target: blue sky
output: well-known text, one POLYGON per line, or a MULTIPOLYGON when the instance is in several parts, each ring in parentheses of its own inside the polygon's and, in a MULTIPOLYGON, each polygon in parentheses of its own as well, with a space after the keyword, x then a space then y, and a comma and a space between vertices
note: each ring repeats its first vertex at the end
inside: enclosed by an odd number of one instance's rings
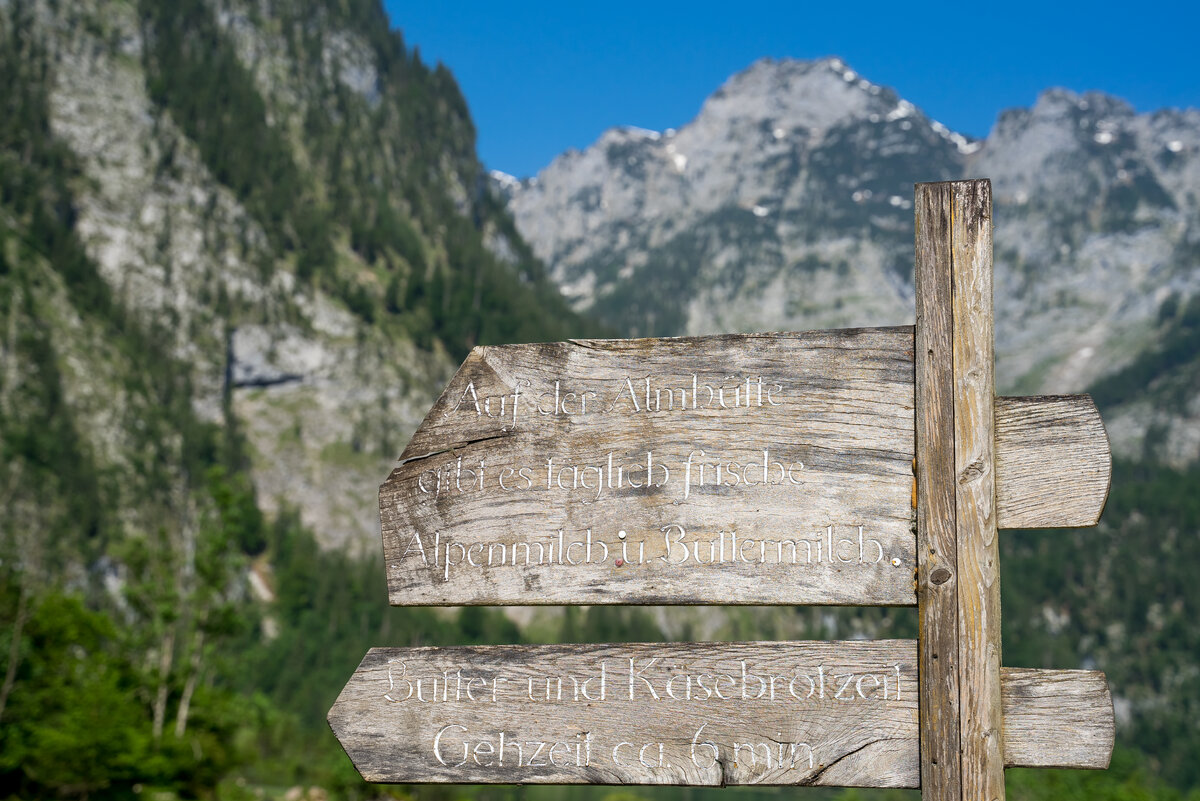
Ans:
POLYGON ((683 125, 695 115, 704 99, 730 75, 763 56, 809 58, 835 54, 870 81, 892 87, 937 120, 960 132, 983 137, 1002 108, 1031 105, 1041 90, 1058 85, 1078 91, 1099 89, 1124 98, 1142 112, 1163 107, 1200 107, 1200 4, 1180 3, 1121 5, 1096 2, 1081 6, 1051 2, 916 3, 792 2, 618 2, 524 3, 385 0, 392 22, 427 63, 445 62, 461 84, 477 126, 479 154, 487 166, 522 176, 534 174, 565 148, 584 148, 612 125, 632 125, 659 130, 683 125), (966 8, 964 17, 949 12, 966 8))

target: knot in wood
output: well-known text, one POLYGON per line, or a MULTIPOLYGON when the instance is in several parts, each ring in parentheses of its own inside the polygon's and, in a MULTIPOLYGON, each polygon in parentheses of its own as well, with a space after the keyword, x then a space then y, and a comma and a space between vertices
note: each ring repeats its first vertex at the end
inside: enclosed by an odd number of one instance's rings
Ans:
POLYGON ((987 465, 983 459, 976 459, 963 469, 958 479, 959 483, 964 485, 973 482, 977 481, 984 476, 988 469, 987 465))
POLYGON ((939 586, 947 582, 951 577, 951 573, 946 567, 937 567, 931 574, 930 579, 933 584, 939 586))

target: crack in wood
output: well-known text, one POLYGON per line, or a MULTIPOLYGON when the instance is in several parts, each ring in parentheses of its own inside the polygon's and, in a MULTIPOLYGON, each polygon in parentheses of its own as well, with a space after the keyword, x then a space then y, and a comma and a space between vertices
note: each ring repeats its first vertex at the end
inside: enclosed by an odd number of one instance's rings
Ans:
POLYGON ((871 740, 859 747, 842 755, 829 764, 822 767, 815 773, 804 779, 800 784, 804 786, 811 786, 816 785, 821 777, 832 768, 849 758, 855 755, 878 742, 884 742, 897 738, 883 738, 878 740, 871 740))
POLYGON ((405 465, 418 462, 449 453, 454 453, 473 445, 496 440, 508 439, 512 432, 507 433, 491 435, 468 439, 456 444, 450 445, 445 448, 433 451, 427 453, 398 460, 397 466, 405 465))

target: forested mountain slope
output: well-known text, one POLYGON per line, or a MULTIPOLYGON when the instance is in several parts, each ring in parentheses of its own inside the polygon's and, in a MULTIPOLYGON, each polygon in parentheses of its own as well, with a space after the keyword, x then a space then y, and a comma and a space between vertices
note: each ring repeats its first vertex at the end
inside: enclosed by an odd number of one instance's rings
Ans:
MULTIPOLYGON (((474 153, 474 131, 461 96, 446 68, 429 68, 392 33, 376 4, 279 3, 270 5, 188 2, 13 4, 5 11, 6 37, 22 71, 12 77, 41 98, 45 144, 63 151, 61 204, 58 209, 118 309, 154 335, 166 354, 189 364, 195 412, 208 422, 220 420, 226 404, 243 423, 255 482, 268 508, 288 497, 324 541, 358 546, 373 541, 373 489, 448 369, 476 342, 555 338, 592 329, 568 311, 488 191, 474 153)), ((16 136, 28 139, 25 111, 7 115, 16 136)), ((102 440, 121 436, 102 420, 85 427, 102 440)), ((88 392, 88 375, 68 382, 88 392)))
POLYGON ((0 796, 125 794, 146 782, 190 796, 207 795, 234 768, 276 753, 288 764, 303 765, 324 713, 308 717, 377 635, 457 639, 458 628, 428 613, 388 615, 378 573, 376 487, 453 365, 476 343, 562 338, 601 330, 569 310, 486 187, 464 101, 447 69, 427 67, 389 26, 378 2, 216 3, 210 2, 0 2, 0 362, 0 796), (304 736, 273 753, 267 740, 297 725, 304 736))

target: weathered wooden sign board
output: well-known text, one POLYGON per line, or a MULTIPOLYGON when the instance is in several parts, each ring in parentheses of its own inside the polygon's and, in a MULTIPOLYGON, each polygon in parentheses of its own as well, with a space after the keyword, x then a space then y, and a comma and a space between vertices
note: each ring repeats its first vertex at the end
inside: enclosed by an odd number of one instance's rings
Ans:
MULTIPOLYGON (((379 494, 389 590, 393 604, 708 603, 915 605, 915 509, 912 499, 914 445, 914 329, 905 327, 803 333, 630 340, 600 340, 475 348, 432 409, 379 494)), ((1095 407, 1085 398, 1008 399, 998 407, 1001 521, 1059 513, 1056 525, 1090 525, 1097 519, 1107 488, 1107 446, 1095 407), (1069 494, 1051 477, 1065 474, 1074 484, 1069 494), (1079 441, 1074 451, 1062 448, 1063 439, 1079 441)))
POLYGON ((728 603, 914 603, 915 536, 912 531, 913 383, 911 327, 780 335, 579 342, 476 348, 414 436, 379 498, 392 603, 728 603))
POLYGON ((389 598, 396 605, 624 603, 918 605, 918 641, 372 649, 330 712, 330 724, 365 778, 378 781, 731 784, 752 783, 921 788, 927 799, 1002 798, 1005 765, 1104 767, 1112 748, 1112 705, 1102 673, 1000 669, 998 535, 999 528, 1094 525, 1106 500, 1112 463, 1102 422, 1088 397, 995 398, 992 359, 990 183, 971 181, 917 186, 917 326, 783 334, 573 342, 475 348, 434 406, 379 493, 389 598))

